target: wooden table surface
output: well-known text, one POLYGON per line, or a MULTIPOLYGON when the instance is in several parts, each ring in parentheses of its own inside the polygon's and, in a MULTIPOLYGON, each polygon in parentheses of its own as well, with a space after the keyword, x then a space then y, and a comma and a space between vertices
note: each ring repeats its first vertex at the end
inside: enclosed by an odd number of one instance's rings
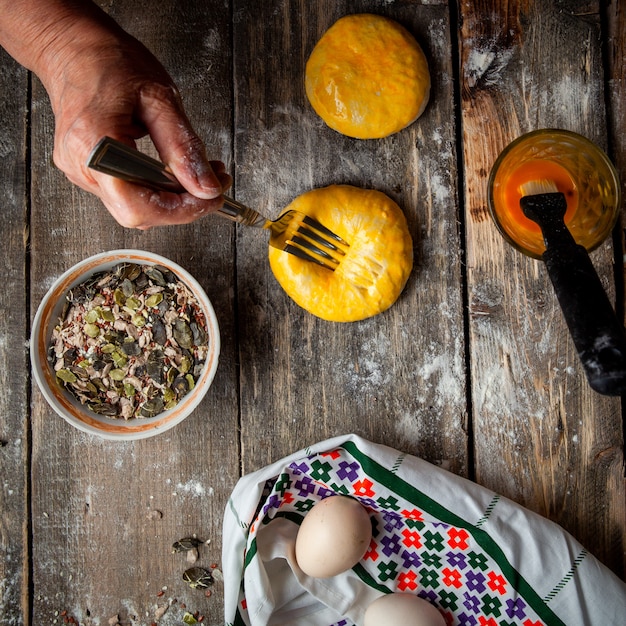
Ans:
MULTIPOLYGON (((159 57, 179 84, 189 115, 213 157, 223 159, 233 173, 235 197, 274 216, 299 193, 337 182, 379 189, 395 199, 406 213, 415 246, 415 268, 399 301, 385 313, 360 323, 332 325, 299 309, 279 287, 267 264, 267 237, 213 216, 187 226, 135 231, 119 228, 97 199, 72 186, 52 164, 54 120, 42 85, 0 50, 0 160, 3 286, 0 298, 0 624, 181 625, 185 610, 204 616, 204 624, 223 624, 223 586, 216 582, 210 597, 181 581, 186 559, 170 551, 173 541, 194 534, 211 543, 202 549, 199 565, 220 564, 223 509, 238 478, 311 443, 349 431, 420 457, 490 488, 562 525, 610 569, 623 579, 626 514, 624 482, 623 411, 620 399, 600 396, 588 387, 543 264, 514 251, 498 234, 486 211, 487 177, 496 156, 511 140, 532 129, 551 127, 580 132, 606 150, 626 181, 626 5, 619 1, 346 0, 101 0, 100 4, 159 57), (223 339, 218 373, 209 394, 189 418, 166 434, 136 442, 108 442, 77 431, 51 411, 30 375, 28 341, 33 314, 51 283, 74 263, 93 254, 115 248, 139 248, 166 255, 190 271, 205 288, 216 309, 223 339), (373 141, 352 140, 327 128, 309 107, 303 88, 304 63, 321 34, 339 17, 354 12, 376 12, 396 19, 415 35, 429 58, 433 86, 429 106, 418 122, 390 138, 373 141)), ((591 256, 607 290, 623 310, 620 230, 591 256)))

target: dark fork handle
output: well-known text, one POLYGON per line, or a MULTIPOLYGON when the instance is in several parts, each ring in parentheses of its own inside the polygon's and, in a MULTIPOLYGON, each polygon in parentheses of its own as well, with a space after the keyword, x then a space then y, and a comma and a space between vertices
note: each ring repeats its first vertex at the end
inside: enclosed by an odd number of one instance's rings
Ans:
POLYGON ((135 149, 109 137, 104 137, 98 143, 92 152, 87 163, 88 167, 95 170, 132 183, 143 185, 158 191, 167 191, 179 193, 186 191, 173 174, 159 161, 135 149))
MULTIPOLYGON (((159 161, 121 142, 109 137, 104 137, 98 143, 88 159, 87 166, 92 169, 132 183, 138 184, 159 191, 181 193, 186 191, 173 174, 159 161)), ((222 196, 225 204, 216 212, 221 216, 245 225, 261 227, 265 225, 267 219, 254 210, 226 196, 222 196)))

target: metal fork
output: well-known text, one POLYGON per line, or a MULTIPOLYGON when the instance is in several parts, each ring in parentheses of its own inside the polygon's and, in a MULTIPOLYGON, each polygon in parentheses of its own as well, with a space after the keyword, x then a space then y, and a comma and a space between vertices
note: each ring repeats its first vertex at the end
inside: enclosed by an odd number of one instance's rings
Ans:
MULTIPOLYGON (((290 210, 285 213, 277 220, 273 221, 265 217, 255 210, 223 195, 224 205, 218 212, 222 216, 241 224, 270 230, 270 245, 284 251, 333 271, 337 268, 350 246, 347 242, 317 221, 298 211, 290 210)), ((87 164, 89 168, 109 175, 154 189, 179 193, 185 191, 177 179, 161 162, 110 137, 103 137, 91 153, 87 164)))

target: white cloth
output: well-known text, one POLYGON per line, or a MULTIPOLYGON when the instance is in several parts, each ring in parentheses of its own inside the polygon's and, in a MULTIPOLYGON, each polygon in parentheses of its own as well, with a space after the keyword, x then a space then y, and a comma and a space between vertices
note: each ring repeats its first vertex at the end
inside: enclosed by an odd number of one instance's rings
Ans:
POLYGON ((293 454, 261 470, 241 478, 230 497, 224 516, 223 564, 225 585, 225 619, 228 626, 361 626, 367 605, 383 594, 394 591, 411 592, 427 600, 439 609, 450 626, 626 625, 626 585, 558 525, 478 485, 420 459, 350 434, 327 440, 293 454), (336 493, 354 496, 367 508, 373 522, 373 539, 367 554, 352 570, 325 580, 306 576, 298 567, 294 557, 295 538, 303 515, 319 500, 336 493))

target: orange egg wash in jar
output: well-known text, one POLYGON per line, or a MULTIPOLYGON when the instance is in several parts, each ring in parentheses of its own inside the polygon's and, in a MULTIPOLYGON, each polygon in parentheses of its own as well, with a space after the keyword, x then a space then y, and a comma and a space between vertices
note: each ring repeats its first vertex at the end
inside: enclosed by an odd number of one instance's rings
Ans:
POLYGON ((567 205, 564 221, 575 240, 589 251, 594 249, 606 239, 615 225, 620 209, 620 187, 614 167, 604 152, 586 138, 570 131, 555 129, 540 129, 521 136, 509 144, 497 158, 489 177, 488 192, 488 206, 492 219, 503 237, 513 246, 526 255, 540 259, 546 248, 539 224, 525 217, 520 205, 523 185, 532 181, 550 181, 564 194, 567 205))
POLYGON ((549 160, 540 159, 524 162, 514 169, 505 180, 495 182, 498 188, 494 191, 501 194, 501 198, 510 221, 510 228, 514 231, 523 229, 536 233, 542 233, 539 225, 525 216, 521 208, 520 201, 522 197, 522 186, 531 181, 548 180, 554 182, 559 192, 564 193, 567 204, 567 208, 564 220, 566 224, 572 219, 578 205, 578 190, 575 182, 567 170, 557 163, 549 160))

